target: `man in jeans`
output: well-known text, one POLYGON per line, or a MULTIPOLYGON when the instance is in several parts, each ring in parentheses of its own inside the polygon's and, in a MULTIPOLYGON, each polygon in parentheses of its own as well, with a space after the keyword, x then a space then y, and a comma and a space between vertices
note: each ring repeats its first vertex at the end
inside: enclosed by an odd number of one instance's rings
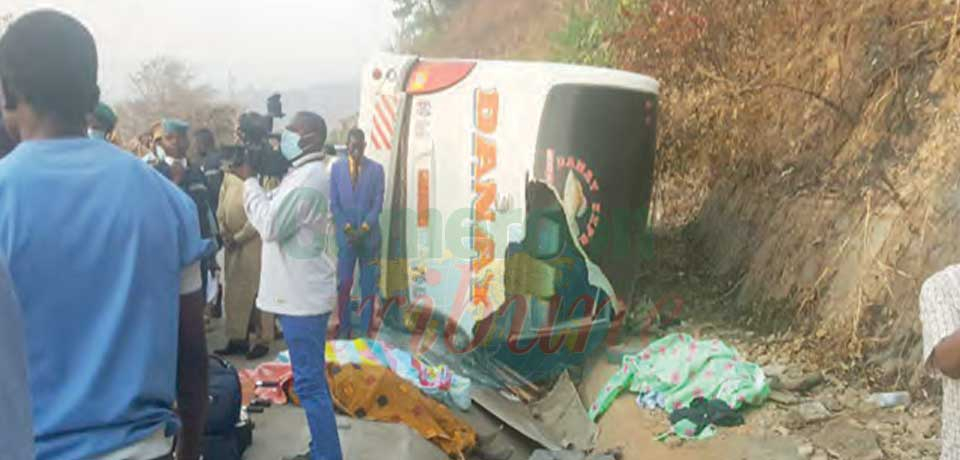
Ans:
POLYGON ((196 208, 188 196, 142 161, 109 143, 88 139, 86 117, 99 102, 97 48, 88 30, 73 17, 45 9, 19 17, 0 38, 0 80, 4 125, 18 146, 0 162, 0 251, 5 257, 23 318, 37 460, 148 460, 172 458, 173 436, 179 434, 177 460, 198 460, 207 404, 207 364, 199 261, 213 246, 201 238, 196 208))
POLYGON ((326 247, 332 231, 329 215, 330 178, 322 150, 327 132, 324 120, 316 113, 302 112, 297 114, 282 135, 281 148, 283 156, 291 162, 291 168, 278 187, 268 193, 261 187, 249 165, 241 166, 237 172, 245 181, 245 208, 249 221, 262 237, 262 265, 257 305, 261 310, 278 315, 290 353, 294 374, 295 389, 305 410, 312 438, 309 458, 313 460, 341 460, 342 456, 331 397, 327 384, 324 359, 327 324, 336 301, 336 266, 326 247))

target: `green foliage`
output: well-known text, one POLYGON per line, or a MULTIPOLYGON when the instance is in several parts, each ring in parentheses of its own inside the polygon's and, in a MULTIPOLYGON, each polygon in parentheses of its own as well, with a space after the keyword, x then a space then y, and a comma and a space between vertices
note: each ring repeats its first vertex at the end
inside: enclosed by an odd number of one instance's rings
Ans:
POLYGON ((611 39, 621 33, 630 24, 628 19, 622 12, 631 11, 646 4, 646 0, 594 0, 585 3, 584 7, 575 7, 571 10, 565 29, 555 35, 553 39, 556 50, 556 59, 570 63, 609 67, 615 66, 616 62, 615 48, 612 44, 611 39))
POLYGON ((398 38, 401 43, 408 44, 426 39, 440 28, 443 18, 462 4, 466 0, 393 0, 394 6, 393 15, 397 20, 399 24, 398 38))

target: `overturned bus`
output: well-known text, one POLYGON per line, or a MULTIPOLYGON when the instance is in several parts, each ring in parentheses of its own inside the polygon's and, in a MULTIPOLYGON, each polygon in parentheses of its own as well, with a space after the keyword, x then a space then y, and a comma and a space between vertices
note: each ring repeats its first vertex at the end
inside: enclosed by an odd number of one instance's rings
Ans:
POLYGON ((364 70, 359 127, 367 134, 368 156, 384 165, 386 177, 385 211, 382 220, 384 240, 383 309, 388 326, 392 322, 428 343, 414 343, 422 349, 442 347, 444 356, 472 356, 475 361, 494 362, 526 381, 552 378, 612 338, 629 305, 639 261, 651 248, 648 221, 656 148, 658 84, 653 78, 627 72, 561 64, 459 60, 430 60, 408 55, 380 54, 364 70))

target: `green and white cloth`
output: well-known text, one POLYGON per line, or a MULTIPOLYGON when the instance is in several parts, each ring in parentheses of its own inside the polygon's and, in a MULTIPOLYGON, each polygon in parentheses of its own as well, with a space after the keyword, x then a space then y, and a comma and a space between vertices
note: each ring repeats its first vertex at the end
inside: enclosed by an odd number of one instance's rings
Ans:
MULTIPOLYGON (((662 395, 668 413, 688 406, 695 398, 721 399, 736 411, 745 405, 761 405, 769 395, 769 385, 760 366, 742 360, 737 351, 719 340, 697 340, 686 334, 672 334, 652 343, 640 353, 624 356, 619 370, 601 391, 588 411, 594 421, 607 410, 624 389, 639 394, 656 393, 662 395)), ((702 438, 693 433, 686 433, 683 427, 675 427, 676 435, 702 438)), ((703 431, 712 433, 712 429, 703 431)))

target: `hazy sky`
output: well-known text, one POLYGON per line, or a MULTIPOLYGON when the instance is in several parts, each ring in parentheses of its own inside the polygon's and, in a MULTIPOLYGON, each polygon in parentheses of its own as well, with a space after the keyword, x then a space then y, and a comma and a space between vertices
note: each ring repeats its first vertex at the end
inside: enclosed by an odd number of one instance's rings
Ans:
POLYGON ((281 90, 299 88, 322 82, 340 82, 357 78, 363 64, 372 53, 389 45, 394 29, 389 0, 22 0, 1 0, 0 13, 18 14, 40 7, 53 7, 73 14, 89 27, 97 40, 101 63, 101 83, 107 100, 125 96, 129 93, 128 75, 147 59, 161 54, 185 59, 194 68, 201 79, 225 91, 231 74, 239 89, 249 85, 266 90, 281 90))

